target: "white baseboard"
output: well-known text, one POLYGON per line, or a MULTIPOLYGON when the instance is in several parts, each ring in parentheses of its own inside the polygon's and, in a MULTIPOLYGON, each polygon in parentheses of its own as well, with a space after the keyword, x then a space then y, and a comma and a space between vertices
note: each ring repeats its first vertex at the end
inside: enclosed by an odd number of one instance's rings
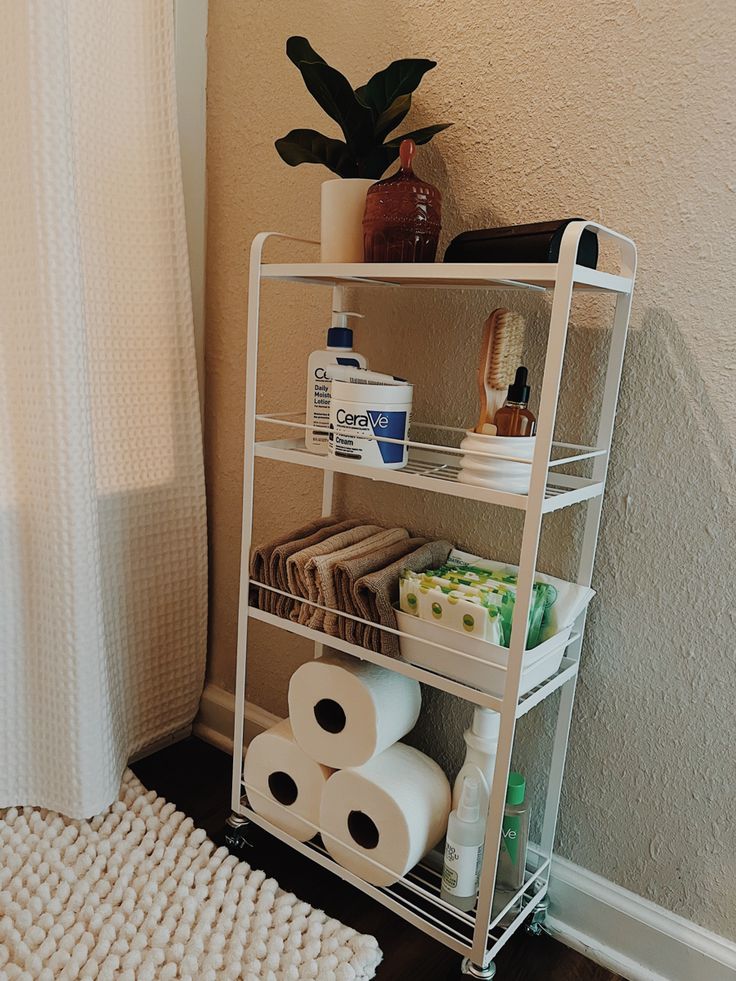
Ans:
MULTIPOLYGON (((553 857, 550 885, 550 908, 545 927, 551 935, 600 964, 632 981, 736 981, 736 944, 652 903, 605 879, 562 858, 553 857)), ((193 734, 232 754, 234 715, 234 696, 209 683, 205 687, 193 734)), ((250 702, 245 703, 245 742, 280 721, 278 717, 250 702)))
MULTIPOLYGON (((193 724, 193 734, 232 755, 233 747, 234 715, 234 695, 210 683, 205 685, 198 712, 193 724)), ((281 721, 279 717, 251 702, 246 702, 245 715, 244 743, 248 744, 256 735, 281 721)))
POLYGON ((546 923, 548 932, 566 944, 580 951, 593 960, 633 981, 736 981, 736 944, 709 931, 603 878, 564 859, 554 857, 550 885, 550 907, 546 923))

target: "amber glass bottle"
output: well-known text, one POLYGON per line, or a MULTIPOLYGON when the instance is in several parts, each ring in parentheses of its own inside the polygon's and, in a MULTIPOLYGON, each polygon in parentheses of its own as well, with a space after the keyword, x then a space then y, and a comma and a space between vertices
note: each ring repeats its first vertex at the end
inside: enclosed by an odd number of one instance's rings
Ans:
POLYGON ((517 368, 514 383, 509 386, 506 400, 503 406, 496 413, 493 421, 497 428, 497 436, 520 437, 532 437, 536 431, 536 418, 528 408, 530 388, 527 384, 527 367, 521 366, 517 368))
POLYGON ((391 177, 375 183, 368 191, 363 221, 364 239, 364 261, 369 262, 434 262, 441 226, 441 194, 438 189, 415 174, 411 166, 417 145, 410 138, 400 143, 400 170, 391 177))

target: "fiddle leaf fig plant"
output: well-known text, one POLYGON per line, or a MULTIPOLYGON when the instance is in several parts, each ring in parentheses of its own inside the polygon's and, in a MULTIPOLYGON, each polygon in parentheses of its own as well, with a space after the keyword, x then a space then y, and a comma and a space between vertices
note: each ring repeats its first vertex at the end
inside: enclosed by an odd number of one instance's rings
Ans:
POLYGON ((435 124, 386 140, 387 136, 398 127, 410 111, 412 95, 426 72, 435 67, 436 62, 426 59, 403 59, 392 62, 387 68, 376 73, 366 84, 354 90, 344 75, 329 65, 314 51, 306 37, 293 36, 287 40, 286 54, 300 72, 307 89, 321 107, 341 128, 344 140, 333 138, 311 129, 295 129, 275 142, 276 151, 290 167, 305 163, 322 164, 341 177, 379 179, 398 156, 401 140, 410 138, 419 145, 429 142, 436 134, 449 127, 450 123, 435 124))

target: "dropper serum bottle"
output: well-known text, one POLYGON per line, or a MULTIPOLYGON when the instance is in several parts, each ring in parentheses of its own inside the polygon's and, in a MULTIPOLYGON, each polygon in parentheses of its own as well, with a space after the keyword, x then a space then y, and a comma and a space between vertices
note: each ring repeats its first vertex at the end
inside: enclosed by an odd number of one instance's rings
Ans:
POLYGON ((519 366, 516 371, 515 380, 508 388, 507 398, 504 404, 496 413, 493 421, 496 426, 498 436, 515 437, 532 437, 536 431, 536 418, 528 408, 530 388, 527 382, 527 367, 519 366))

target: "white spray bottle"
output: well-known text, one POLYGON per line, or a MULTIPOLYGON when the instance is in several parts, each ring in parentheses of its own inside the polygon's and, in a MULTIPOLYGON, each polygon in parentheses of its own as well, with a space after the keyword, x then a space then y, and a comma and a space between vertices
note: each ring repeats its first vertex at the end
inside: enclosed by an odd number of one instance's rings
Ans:
POLYGON ((476 904, 480 872, 482 863, 485 827, 485 820, 480 813, 480 786, 475 778, 467 776, 463 779, 461 797, 458 807, 451 812, 448 823, 441 891, 441 899, 464 911, 471 911, 476 904))
POLYGON ((479 787, 481 817, 485 820, 488 812, 490 793, 497 751, 500 722, 500 715, 488 708, 475 706, 471 727, 464 734, 467 750, 464 763, 454 783, 452 802, 453 809, 457 807, 460 801, 464 778, 469 775, 478 781, 479 787))

